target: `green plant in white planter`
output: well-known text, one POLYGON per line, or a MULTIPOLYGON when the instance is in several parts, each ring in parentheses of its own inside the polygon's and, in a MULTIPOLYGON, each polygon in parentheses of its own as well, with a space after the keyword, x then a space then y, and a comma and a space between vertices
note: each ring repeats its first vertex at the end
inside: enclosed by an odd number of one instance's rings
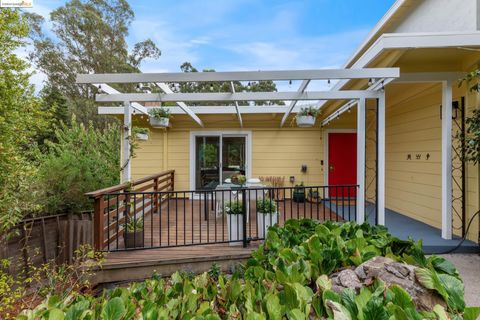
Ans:
POLYGON ((227 226, 230 245, 239 245, 242 243, 239 241, 243 240, 243 230, 244 208, 245 210, 243 201, 232 201, 226 203, 224 207, 224 211, 227 216, 227 226), (238 242, 231 242, 236 241, 238 242))
POLYGON ((143 232, 144 228, 144 222, 142 218, 136 218, 130 217, 127 222, 125 228, 124 238, 125 242, 125 248, 129 248, 142 247, 144 246, 143 232))
POLYGON ((296 116, 296 122, 298 127, 312 127, 315 123, 316 118, 319 114, 320 112, 318 108, 312 107, 305 107, 300 109, 296 116))
POLYGON ((132 128, 132 134, 136 136, 134 137, 138 140, 143 141, 147 141, 149 137, 149 130, 148 128, 140 127, 136 127, 132 128))
POLYGON ((279 214, 276 202, 270 198, 265 198, 257 200, 256 205, 257 214, 258 230, 258 238, 265 238, 269 227, 270 227, 278 223, 278 218, 279 214))
POLYGON ((150 119, 149 118, 151 126, 156 128, 161 127, 168 127, 171 114, 169 109, 162 107, 156 107, 158 108, 153 108, 148 111, 150 119))

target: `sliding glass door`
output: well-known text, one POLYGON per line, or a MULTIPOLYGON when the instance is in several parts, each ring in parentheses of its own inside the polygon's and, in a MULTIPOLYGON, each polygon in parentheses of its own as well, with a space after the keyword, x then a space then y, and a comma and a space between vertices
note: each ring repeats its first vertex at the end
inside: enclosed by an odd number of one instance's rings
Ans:
POLYGON ((195 190, 215 189, 218 185, 223 183, 235 173, 239 173, 246 175, 246 135, 215 135, 201 136, 199 135, 195 137, 195 190))

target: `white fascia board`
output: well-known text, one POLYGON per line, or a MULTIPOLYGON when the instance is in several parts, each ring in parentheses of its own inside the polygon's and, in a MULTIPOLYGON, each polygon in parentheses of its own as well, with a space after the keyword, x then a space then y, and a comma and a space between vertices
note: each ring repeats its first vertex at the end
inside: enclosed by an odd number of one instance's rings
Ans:
POLYGON ((402 73, 401 77, 394 80, 395 83, 421 83, 442 82, 448 80, 455 81, 464 77, 466 73, 462 72, 421 72, 417 73, 402 73))
MULTIPOLYGON (((273 105, 269 106, 239 106, 238 111, 242 114, 266 114, 285 113, 289 107, 284 105, 273 105)), ((190 106, 191 110, 197 114, 237 114, 236 106, 190 106)), ((97 108, 99 114, 110 115, 124 115, 123 107, 101 106, 97 108)), ((172 114, 177 114, 181 115, 186 113, 179 107, 164 107, 169 109, 172 114)), ((292 111, 292 113, 296 113, 300 111, 301 106, 296 106, 292 111)), ((148 110, 156 107, 147 107, 147 111, 148 110)))
MULTIPOLYGON (((185 103, 181 101, 177 101, 176 104, 186 113, 198 124, 202 127, 204 127, 204 125, 202 121, 185 103)), ((165 83, 157 83, 155 84, 161 88, 165 93, 169 94, 173 93, 173 92, 169 86, 165 83)))
POLYGON ((369 33, 364 41, 350 57, 344 65, 344 68, 350 68, 353 63, 354 63, 355 59, 360 53, 368 44, 374 38, 378 35, 381 30, 398 11, 408 0, 397 0, 369 33))
MULTIPOLYGON (((384 34, 350 67, 353 69, 359 69, 366 66, 385 50, 394 49, 430 48, 466 47, 471 46, 480 47, 480 32, 453 33, 449 32, 447 33, 417 33, 395 34, 384 34)), ((332 88, 332 90, 340 90, 350 81, 346 79, 337 82, 332 88)), ((321 102, 319 106, 323 106, 326 102, 321 102)))
POLYGON ((170 94, 150 93, 110 94, 100 94, 96 95, 96 102, 121 102, 125 101, 146 102, 174 102, 183 101, 187 102, 216 101, 252 101, 266 100, 270 101, 301 100, 345 100, 365 98, 377 98, 378 94, 372 91, 358 90, 347 90, 343 91, 318 91, 299 93, 301 92, 249 92, 227 93, 174 93, 170 94))
POLYGON ((263 71, 214 72, 176 73, 127 73, 105 74, 77 74, 76 83, 80 84, 103 83, 131 83, 182 82, 215 82, 244 81, 255 81, 270 80, 274 81, 285 80, 312 80, 345 79, 384 78, 394 78, 399 76, 399 70, 396 68, 366 68, 361 70, 343 69, 326 69, 304 70, 287 70, 263 71))

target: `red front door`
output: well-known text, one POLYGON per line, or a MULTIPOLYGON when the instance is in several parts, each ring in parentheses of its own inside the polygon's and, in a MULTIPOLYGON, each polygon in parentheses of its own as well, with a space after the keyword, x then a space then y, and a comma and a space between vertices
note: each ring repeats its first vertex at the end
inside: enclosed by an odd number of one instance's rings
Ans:
MULTIPOLYGON (((356 133, 328 133, 328 183, 330 186, 349 185, 356 185, 356 133)), ((339 188, 329 188, 329 194, 330 198, 335 197, 347 198, 348 197, 355 197, 356 188, 339 188)))

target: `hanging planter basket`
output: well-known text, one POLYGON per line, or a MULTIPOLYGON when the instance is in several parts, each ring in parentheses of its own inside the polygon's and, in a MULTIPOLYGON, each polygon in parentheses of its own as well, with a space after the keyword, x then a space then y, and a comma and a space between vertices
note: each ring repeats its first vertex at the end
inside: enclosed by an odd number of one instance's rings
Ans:
POLYGON ((137 140, 142 141, 148 141, 149 137, 148 134, 142 133, 137 133, 136 136, 137 140))
POLYGON ((296 122, 298 127, 310 127, 314 126, 316 118, 313 116, 297 116, 296 118, 296 122))
POLYGON ((165 128, 169 126, 169 118, 163 117, 161 118, 151 117, 149 118, 150 124, 151 126, 155 128, 165 128))

